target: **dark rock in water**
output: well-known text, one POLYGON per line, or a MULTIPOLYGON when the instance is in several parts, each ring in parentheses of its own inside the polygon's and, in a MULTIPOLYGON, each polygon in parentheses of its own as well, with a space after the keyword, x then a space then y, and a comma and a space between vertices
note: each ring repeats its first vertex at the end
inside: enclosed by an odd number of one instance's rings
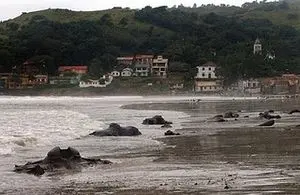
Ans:
POLYGON ((300 110, 296 109, 295 109, 291 111, 287 114, 300 113, 300 110))
POLYGON ((143 123, 141 124, 150 125, 161 125, 168 124, 172 124, 172 122, 166 121, 165 120, 161 115, 157 115, 151 118, 148 118, 144 119, 143 123))
POLYGON ((166 136, 171 135, 181 135, 178 133, 174 133, 173 131, 169 130, 165 132, 165 134, 166 136))
POLYGON ((245 118, 249 118, 249 116, 247 115, 245 116, 243 117, 245 118))
POLYGON ((227 112, 224 114, 224 118, 238 118, 239 116, 239 114, 231 112, 227 112))
POLYGON ((99 131, 96 131, 88 135, 101 136, 134 136, 141 135, 141 133, 137 128, 132 126, 122 127, 119 124, 115 123, 111 123, 107 129, 99 131))
POLYGON ((171 128, 173 127, 169 124, 165 124, 160 127, 162 128, 171 128))
POLYGON ((275 120, 270 120, 266 122, 259 125, 260 126, 273 126, 275 124, 275 120))
POLYGON ((270 115, 270 113, 269 112, 265 112, 263 113, 259 113, 259 117, 264 118, 269 120, 272 119, 279 119, 282 117, 279 115, 270 115))
POLYGON ((215 117, 217 118, 213 118, 212 121, 213 122, 227 122, 227 120, 226 120, 222 117, 215 117))
POLYGON ((74 169, 78 167, 87 165, 100 163, 103 164, 111 164, 111 162, 107 160, 95 159, 84 158, 80 156, 80 153, 75 149, 71 147, 69 147, 66 149, 61 149, 60 147, 56 147, 49 151, 46 157, 42 160, 41 160, 34 162, 29 162, 24 165, 15 165, 15 167, 14 171, 20 173, 24 173, 33 174, 37 176, 42 175, 47 171, 52 171, 59 168, 74 169))

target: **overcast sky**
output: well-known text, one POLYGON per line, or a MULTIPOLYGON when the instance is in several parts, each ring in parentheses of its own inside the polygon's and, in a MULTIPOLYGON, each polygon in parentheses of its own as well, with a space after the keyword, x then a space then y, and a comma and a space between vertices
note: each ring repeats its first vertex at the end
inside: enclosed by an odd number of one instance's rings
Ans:
POLYGON ((13 18, 19 16, 23 12, 29 12, 43 9, 54 8, 66 8, 66 9, 87 11, 94 10, 101 10, 111 8, 115 6, 118 6, 134 8, 141 8, 149 5, 153 7, 164 5, 170 6, 182 4, 185 6, 192 6, 195 2, 197 5, 213 3, 218 5, 222 3, 226 4, 235 5, 240 5, 245 2, 254 1, 252 0, 0 0, 0 19, 1 21, 13 18))

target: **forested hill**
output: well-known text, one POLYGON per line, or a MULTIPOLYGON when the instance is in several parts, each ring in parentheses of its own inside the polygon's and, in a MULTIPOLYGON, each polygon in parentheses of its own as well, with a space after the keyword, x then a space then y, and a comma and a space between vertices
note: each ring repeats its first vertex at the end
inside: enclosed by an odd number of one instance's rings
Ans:
POLYGON ((112 70, 115 64, 115 58, 120 55, 147 54, 162 54, 169 58, 171 62, 170 67, 177 70, 188 70, 192 71, 194 67, 209 60, 215 61, 220 67, 220 72, 228 82, 241 78, 269 76, 277 75, 288 72, 300 73, 300 3, 296 0, 288 0, 277 2, 259 2, 246 3, 241 7, 222 5, 218 6, 212 5, 195 5, 191 8, 180 6, 170 8, 164 7, 146 7, 140 10, 136 10, 116 8, 110 10, 87 12, 80 12, 58 9, 51 9, 28 13, 24 13, 17 18, 0 23, 0 59, 1 71, 10 71, 12 66, 18 65, 29 59, 33 61, 45 61, 49 74, 55 74, 59 64, 88 64, 91 74, 97 75, 112 70), (252 55, 253 43, 257 37, 261 39, 263 46, 263 55, 252 55), (267 54, 276 55, 275 61, 265 57, 267 54), (176 63, 176 67, 172 67, 172 62, 176 63), (180 64, 186 66, 181 68, 180 64))

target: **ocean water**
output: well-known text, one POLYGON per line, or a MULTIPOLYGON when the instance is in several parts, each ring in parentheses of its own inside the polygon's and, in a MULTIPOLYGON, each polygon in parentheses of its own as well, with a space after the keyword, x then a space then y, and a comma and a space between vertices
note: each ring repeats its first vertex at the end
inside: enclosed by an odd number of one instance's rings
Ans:
POLYGON ((70 146, 78 149, 83 157, 100 157, 124 155, 137 152, 145 152, 151 150, 158 150, 163 144, 155 139, 163 136, 164 131, 158 126, 146 126, 141 124, 144 118, 156 115, 163 115, 166 120, 173 121, 175 128, 181 128, 181 122, 190 117, 182 112, 120 109, 121 105, 148 102, 159 102, 179 100, 183 98, 161 97, 150 97, 146 98, 138 96, 110 97, 96 97, 92 98, 78 97, 14 97, 4 96, 0 98, 0 167, 0 193, 26 193, 26 189, 30 189, 34 192, 39 193, 38 189, 44 189, 61 184, 60 177, 50 176, 41 178, 24 174, 17 174, 12 171, 15 164, 24 164, 29 161, 35 161, 44 158, 49 150, 56 146, 63 148, 70 146), (101 138, 87 135, 94 131, 104 129, 112 122, 118 123, 122 126, 135 126, 140 129, 143 135, 136 137, 105 137, 101 138))

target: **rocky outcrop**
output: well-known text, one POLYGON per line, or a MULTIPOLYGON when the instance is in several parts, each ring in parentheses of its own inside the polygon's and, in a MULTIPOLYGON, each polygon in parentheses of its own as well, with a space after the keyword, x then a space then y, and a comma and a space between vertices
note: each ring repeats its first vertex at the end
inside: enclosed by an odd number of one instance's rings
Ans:
POLYGON ((172 124, 172 122, 166 121, 161 115, 157 115, 151 118, 148 118, 144 119, 143 123, 141 124, 148 125, 161 125, 168 124, 172 124))
POLYGON ((239 116, 239 114, 232 112, 227 112, 224 114, 224 118, 238 118, 239 116))
POLYGON ((101 136, 136 136, 141 135, 141 133, 137 128, 132 126, 122 127, 119 124, 115 123, 111 123, 108 128, 104 130, 96 131, 88 135, 101 136))
POLYGON ((176 135, 181 135, 178 133, 176 133, 170 130, 169 130, 165 132, 165 136, 176 135))
POLYGON ((59 168, 74 169, 78 168, 79 167, 94 164, 111 164, 111 161, 98 159, 86 158, 81 157, 80 153, 75 149, 71 147, 69 147, 66 149, 61 149, 60 147, 56 147, 49 151, 46 157, 42 160, 41 160, 34 162, 29 162, 24 165, 15 165, 15 167, 14 171, 20 173, 24 173, 33 174, 37 176, 42 175, 46 172, 48 171, 52 171, 59 168))
POLYGON ((300 110, 296 109, 295 109, 291 111, 287 114, 300 113, 300 110))
POLYGON ((275 120, 270 120, 268 121, 263 123, 258 126, 273 126, 275 124, 275 120))

